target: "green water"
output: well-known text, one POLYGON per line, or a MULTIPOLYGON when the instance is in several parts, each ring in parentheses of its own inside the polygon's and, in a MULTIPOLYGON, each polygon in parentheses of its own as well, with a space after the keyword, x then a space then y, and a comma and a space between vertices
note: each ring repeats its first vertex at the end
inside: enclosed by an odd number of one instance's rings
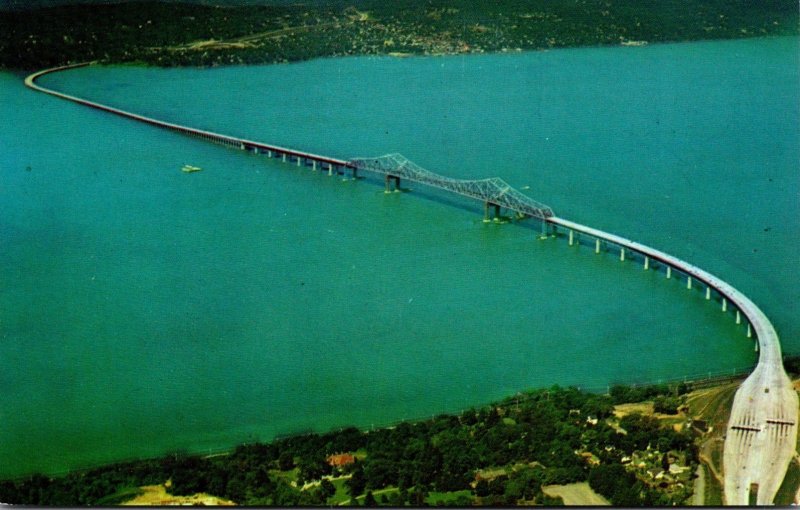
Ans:
MULTIPOLYGON (((481 205, 413 192, 384 195, 380 181, 349 181, 173 134, 26 90, 19 75, 1 73, 0 92, 0 476, 59 470, 179 450, 202 451, 309 429, 320 431, 347 425, 369 426, 465 408, 530 388, 558 384, 600 389, 613 382, 653 381, 750 367, 756 357, 741 325, 675 279, 559 240, 537 241, 537 224, 483 224, 481 205), (179 168, 187 163, 205 168, 187 175, 179 168)), ((787 352, 800 353, 798 294, 800 91, 797 38, 770 39, 445 58, 347 58, 274 66, 204 70, 121 67, 81 69, 43 79, 45 85, 158 118, 339 157, 375 156, 396 151, 431 170, 456 177, 500 176, 567 218, 641 241, 688 260, 726 279, 751 297, 775 323, 787 352)))

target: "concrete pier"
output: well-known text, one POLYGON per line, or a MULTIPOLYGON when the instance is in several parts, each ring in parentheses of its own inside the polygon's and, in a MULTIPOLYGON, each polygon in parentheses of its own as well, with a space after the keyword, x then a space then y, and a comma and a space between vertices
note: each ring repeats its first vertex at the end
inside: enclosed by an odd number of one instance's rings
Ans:
POLYGON ((500 219, 501 207, 498 205, 488 201, 484 203, 484 223, 493 222, 491 221, 498 222, 500 219), (490 215, 490 209, 493 208, 494 212, 494 216, 493 219, 490 215))

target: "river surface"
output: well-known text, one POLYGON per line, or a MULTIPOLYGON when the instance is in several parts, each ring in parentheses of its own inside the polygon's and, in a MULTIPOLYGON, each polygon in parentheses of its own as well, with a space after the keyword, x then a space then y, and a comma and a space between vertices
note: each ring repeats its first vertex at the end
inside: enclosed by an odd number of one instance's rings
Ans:
MULTIPOLYGON (((449 201, 412 184, 413 192, 384 195, 381 182, 345 180, 191 139, 24 89, 22 75, 4 72, 0 82, 0 477, 49 472, 175 451, 209 451, 284 434, 354 425, 367 427, 479 405, 527 389, 557 384, 602 390, 608 385, 729 372, 752 366, 757 357, 740 324, 677 279, 619 260, 616 253, 595 255, 591 247, 570 248, 564 240, 537 240, 538 224, 483 224, 481 204, 449 201), (179 170, 187 162, 205 169, 189 175, 179 170)), ((45 86, 166 120, 342 158, 399 152, 424 167, 452 177, 501 177, 564 217, 642 242, 687 260, 727 280, 754 300, 774 322, 787 353, 800 353, 800 251, 800 79, 797 37, 455 57, 323 59, 299 64, 213 69, 153 69, 125 66, 86 68, 43 78, 45 86)))

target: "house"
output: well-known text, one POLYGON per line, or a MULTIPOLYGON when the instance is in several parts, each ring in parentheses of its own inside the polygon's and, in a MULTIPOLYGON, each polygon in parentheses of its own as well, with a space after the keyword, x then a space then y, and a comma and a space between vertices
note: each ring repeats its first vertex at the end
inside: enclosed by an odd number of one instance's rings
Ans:
POLYGON ((355 458, 352 454, 346 453, 341 453, 339 454, 331 455, 326 458, 328 464, 335 468, 340 468, 346 466, 355 462, 355 458))

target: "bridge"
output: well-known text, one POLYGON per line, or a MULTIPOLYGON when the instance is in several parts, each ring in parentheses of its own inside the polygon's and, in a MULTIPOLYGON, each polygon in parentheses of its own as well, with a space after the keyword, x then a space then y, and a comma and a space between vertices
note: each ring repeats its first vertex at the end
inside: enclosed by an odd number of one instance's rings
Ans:
POLYGON ((725 500, 728 505, 771 504, 795 453, 798 425, 798 396, 783 368, 779 337, 767 317, 750 299, 726 282, 687 262, 645 245, 556 216, 551 208, 524 195, 499 178, 464 180, 443 176, 420 167, 399 154, 344 160, 198 129, 143 116, 43 87, 35 83, 38 78, 47 74, 92 64, 83 63, 42 70, 25 78, 25 84, 32 89, 96 109, 233 148, 280 159, 284 162, 314 169, 327 170, 329 175, 350 172, 355 178, 360 171, 383 175, 387 192, 400 189, 402 179, 482 202, 484 206, 484 220, 489 222, 492 207, 496 220, 504 208, 520 217, 540 219, 544 230, 566 237, 570 246, 593 243, 595 253, 618 249, 620 261, 640 260, 644 270, 663 271, 667 279, 674 277, 685 279, 687 289, 703 289, 706 300, 719 301, 722 312, 733 315, 737 324, 744 324, 747 338, 754 338, 759 357, 756 367, 736 392, 727 429, 723 456, 725 500))

